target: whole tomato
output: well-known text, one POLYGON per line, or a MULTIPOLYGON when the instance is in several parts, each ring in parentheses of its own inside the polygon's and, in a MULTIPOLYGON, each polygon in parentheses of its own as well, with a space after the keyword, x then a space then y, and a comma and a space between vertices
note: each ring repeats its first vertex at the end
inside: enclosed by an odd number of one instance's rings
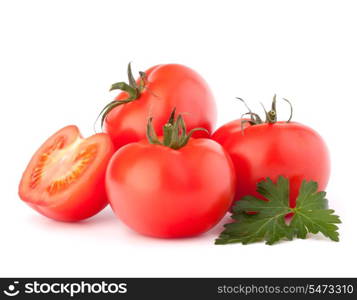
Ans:
POLYGON ((236 170, 237 182, 237 188, 235 200, 239 200, 246 195, 252 195, 257 197, 261 197, 256 191, 256 184, 260 181, 268 177, 275 181, 281 175, 287 177, 290 181, 290 206, 295 207, 296 203, 296 199, 301 184, 304 179, 316 181, 320 190, 324 190, 328 182, 330 171, 330 163, 328 150, 326 144, 318 133, 312 129, 306 126, 296 122, 290 122, 291 118, 286 122, 278 122, 276 116, 276 97, 274 96, 272 108, 269 112, 266 112, 266 119, 265 123, 257 114, 251 112, 247 113, 251 117, 248 119, 239 119, 228 123, 219 128, 213 135, 212 138, 223 146, 230 155, 236 170))
POLYGON ((236 188, 235 183, 234 167, 229 156, 219 144, 209 139, 202 138, 198 139, 190 138, 193 132, 187 134, 182 117, 180 114, 176 120, 171 116, 170 121, 164 127, 164 135, 162 139, 157 138, 150 119, 148 125, 148 141, 145 140, 127 145, 119 149, 114 155, 109 163, 106 175, 106 189, 110 203, 116 215, 125 223, 134 230, 145 235, 164 238, 171 238, 193 236, 205 232, 219 222, 231 205, 236 188))
POLYGON ((212 132, 216 119, 216 110, 214 98, 207 84, 201 76, 193 70, 185 66, 177 64, 163 64, 152 67, 145 72, 140 72, 140 78, 135 80, 132 74, 131 68, 129 63, 128 70, 129 84, 122 82, 116 83, 112 85, 111 90, 119 89, 123 91, 102 110, 102 125, 104 125, 104 131, 108 133, 112 140, 116 148, 118 148, 129 143, 139 141, 145 138, 145 133, 146 123, 149 116, 154 118, 153 127, 159 135, 163 134, 162 129, 167 117, 175 107, 178 113, 184 113, 188 131, 198 126, 207 129, 208 133, 204 132, 196 132, 194 137, 206 137, 212 132))

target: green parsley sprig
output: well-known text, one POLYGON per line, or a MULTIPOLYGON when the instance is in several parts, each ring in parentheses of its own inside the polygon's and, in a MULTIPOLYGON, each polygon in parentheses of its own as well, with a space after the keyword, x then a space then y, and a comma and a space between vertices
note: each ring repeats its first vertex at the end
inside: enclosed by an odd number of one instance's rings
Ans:
POLYGON ((339 236, 337 224, 341 223, 340 218, 334 214, 334 210, 327 208, 327 204, 326 193, 322 191, 318 192, 318 186, 316 182, 312 181, 303 181, 301 185, 297 199, 295 208, 289 208, 289 180, 281 175, 275 184, 270 178, 260 181, 257 185, 257 192, 270 201, 264 201, 252 196, 245 196, 233 206, 232 216, 234 222, 225 225, 225 229, 215 241, 216 244, 222 244, 237 243, 248 244, 262 241, 266 241, 266 244, 271 245, 283 239, 290 240, 297 238, 305 239, 308 233, 316 234, 320 233, 334 241, 339 241, 339 236), (293 214, 292 218, 288 224, 285 216, 291 213, 293 214))

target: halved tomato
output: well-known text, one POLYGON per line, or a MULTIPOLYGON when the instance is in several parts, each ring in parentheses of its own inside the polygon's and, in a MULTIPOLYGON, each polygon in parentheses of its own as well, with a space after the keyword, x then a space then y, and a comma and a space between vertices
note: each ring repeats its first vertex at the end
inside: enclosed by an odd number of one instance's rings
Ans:
POLYGON ((19 192, 20 198, 40 213, 50 218, 61 221, 78 221, 93 216, 105 207, 108 203, 105 191, 105 173, 107 165, 114 151, 114 148, 108 135, 103 133, 96 134, 86 139, 82 138, 81 134, 76 126, 67 126, 54 134, 39 148, 32 158, 23 174, 19 187, 19 192))

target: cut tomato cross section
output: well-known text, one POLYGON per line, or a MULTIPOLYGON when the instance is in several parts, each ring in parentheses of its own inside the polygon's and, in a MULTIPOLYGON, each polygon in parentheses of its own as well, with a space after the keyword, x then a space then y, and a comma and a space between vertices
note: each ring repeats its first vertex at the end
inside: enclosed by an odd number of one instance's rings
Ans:
POLYGON ((107 134, 102 133, 96 134, 86 139, 82 137, 76 126, 67 126, 54 134, 39 148, 30 161, 22 177, 19 188, 19 192, 20 198, 42 214, 51 218, 62 221, 78 221, 92 216, 104 208, 107 204, 107 199, 104 184, 106 167, 113 153, 114 149, 111 141, 107 134))

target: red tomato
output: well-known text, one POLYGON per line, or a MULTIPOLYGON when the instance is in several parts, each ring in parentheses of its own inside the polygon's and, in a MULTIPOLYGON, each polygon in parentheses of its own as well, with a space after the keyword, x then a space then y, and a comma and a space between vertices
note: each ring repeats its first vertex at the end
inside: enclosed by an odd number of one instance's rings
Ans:
MULTIPOLYGON (((207 129, 210 134, 215 124, 216 116, 216 110, 214 98, 208 86, 202 77, 197 73, 191 69, 185 66, 177 64, 166 64, 155 66, 146 71, 146 84, 136 100, 115 107, 107 114, 104 123, 104 129, 110 136, 116 148, 118 148, 129 143, 139 141, 145 138, 145 133, 146 123, 149 117, 154 117, 154 128, 159 135, 162 135, 162 127, 165 123, 167 117, 175 106, 177 112, 184 114, 188 131, 198 126, 207 129)), ((122 92, 114 99, 118 101, 128 99, 129 95, 127 92, 122 92)), ((196 132, 193 137, 206 137, 209 135, 204 132, 196 132)), ((138 79, 136 84, 140 85, 140 79, 138 79)))
MULTIPOLYGON (((203 138, 197 139, 192 138, 175 149, 159 144, 158 138, 153 145, 146 141, 142 141, 124 146, 115 153, 109 164, 106 175, 106 187, 109 201, 115 213, 123 222, 136 231, 145 235, 164 238, 184 237, 197 235, 210 229, 223 217, 231 205, 236 187, 235 182, 234 168, 228 155, 220 145, 212 140, 203 138)), ((178 128, 171 123, 166 129, 171 132, 178 128)), ((164 141, 173 140, 165 136, 164 141)), ((177 138, 179 130, 172 137, 177 138)))
POLYGON ((101 210, 108 204, 105 192, 105 171, 110 158, 113 154, 114 150, 111 140, 107 135, 102 133, 94 135, 86 139, 82 138, 78 129, 76 126, 67 126, 54 134, 39 148, 32 158, 23 174, 19 187, 19 192, 20 198, 40 213, 50 218, 61 221, 78 221, 93 216, 101 210))
POLYGON ((265 123, 251 126, 249 123, 244 123, 244 132, 242 135, 241 124, 241 119, 229 123, 221 127, 213 134, 212 138, 223 146, 230 155, 235 166, 237 179, 237 190, 235 200, 239 200, 246 195, 252 195, 260 197, 256 190, 256 184, 267 177, 275 181, 280 174, 290 179, 290 206, 295 207, 298 191, 303 179, 317 181, 320 190, 324 190, 328 182, 330 170, 330 166, 328 150, 322 138, 315 131, 308 127, 295 122, 287 122, 265 123))

